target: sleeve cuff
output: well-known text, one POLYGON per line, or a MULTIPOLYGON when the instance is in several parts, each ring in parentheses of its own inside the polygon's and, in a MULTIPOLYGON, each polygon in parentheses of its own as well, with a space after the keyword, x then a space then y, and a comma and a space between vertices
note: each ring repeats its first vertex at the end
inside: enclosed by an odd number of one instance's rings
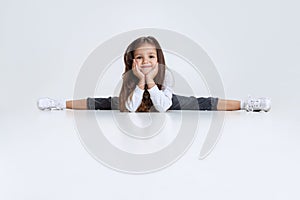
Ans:
POLYGON ((157 95, 155 94, 159 93, 159 90, 156 84, 155 86, 154 86, 150 89, 148 89, 148 90, 151 96, 152 95, 157 95))
POLYGON ((134 93, 140 96, 141 95, 143 95, 144 91, 145 90, 140 89, 137 85, 134 91, 134 93))

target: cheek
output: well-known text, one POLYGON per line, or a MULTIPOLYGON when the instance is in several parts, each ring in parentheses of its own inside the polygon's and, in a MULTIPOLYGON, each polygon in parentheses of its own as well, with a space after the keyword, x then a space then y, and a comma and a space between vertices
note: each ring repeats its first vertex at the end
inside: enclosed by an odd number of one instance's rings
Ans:
POLYGON ((136 60, 136 61, 139 67, 140 66, 142 65, 142 61, 140 60, 136 60))

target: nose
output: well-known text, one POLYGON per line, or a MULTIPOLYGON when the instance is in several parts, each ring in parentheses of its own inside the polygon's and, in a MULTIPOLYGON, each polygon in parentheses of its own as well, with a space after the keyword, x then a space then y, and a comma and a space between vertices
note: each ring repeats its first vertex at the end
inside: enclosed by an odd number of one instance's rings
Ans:
POLYGON ((144 58, 142 63, 145 64, 149 63, 148 59, 146 58, 144 58))

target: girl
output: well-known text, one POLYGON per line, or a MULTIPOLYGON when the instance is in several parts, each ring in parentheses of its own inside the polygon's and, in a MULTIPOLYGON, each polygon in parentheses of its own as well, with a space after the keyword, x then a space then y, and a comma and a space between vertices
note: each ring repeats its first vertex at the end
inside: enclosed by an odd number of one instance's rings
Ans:
POLYGON ((163 52, 158 42, 154 37, 149 36, 147 37, 140 37, 131 43, 126 50, 124 55, 125 71, 123 74, 123 82, 119 97, 99 98, 91 98, 76 100, 56 100, 48 98, 42 98, 37 101, 38 108, 42 110, 49 110, 56 109, 61 110, 66 109, 114 110, 118 109, 122 112, 126 111, 133 112, 148 112, 155 111, 164 112, 168 110, 208 110, 231 111, 235 110, 258 111, 269 111, 271 107, 271 101, 267 98, 250 98, 246 101, 228 100, 210 97, 206 98, 186 97, 173 94, 171 84, 171 75, 165 66, 165 61, 163 52))

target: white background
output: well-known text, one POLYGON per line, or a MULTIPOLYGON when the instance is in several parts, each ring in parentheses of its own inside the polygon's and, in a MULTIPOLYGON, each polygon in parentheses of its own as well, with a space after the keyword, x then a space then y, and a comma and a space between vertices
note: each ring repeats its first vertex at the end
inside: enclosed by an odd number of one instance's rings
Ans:
MULTIPOLYGON (((299 53, 300 41, 299 12, 300 4, 296 1, 263 0, 245 1, 232 0, 224 1, 99 1, 30 1, 0 0, 0 83, 1 87, 0 122, 0 199, 186 199, 299 199, 300 161, 300 130, 298 116, 300 95, 298 90, 300 70, 299 53), (258 113, 232 112, 227 114, 222 137, 212 154, 204 160, 197 160, 202 141, 197 140, 183 158, 170 167, 157 173, 137 176, 119 173, 103 166, 91 157, 81 145, 73 124, 72 111, 52 112, 42 112, 36 109, 36 100, 40 97, 46 96, 65 99, 72 98, 76 78, 83 63, 90 53, 103 42, 118 34, 140 28, 155 28, 168 29, 186 35, 204 48, 215 64, 222 78, 227 98, 240 100, 250 94, 254 96, 267 96, 272 98, 273 107, 270 113, 258 113)), ((167 64, 179 69, 177 59, 167 54, 167 64)), ((121 78, 121 74, 114 74, 112 82, 121 78)), ((204 88, 195 93, 208 95, 204 88)), ((107 90, 98 96, 112 95, 107 90)), ((121 73, 124 66, 120 66, 121 73)))

